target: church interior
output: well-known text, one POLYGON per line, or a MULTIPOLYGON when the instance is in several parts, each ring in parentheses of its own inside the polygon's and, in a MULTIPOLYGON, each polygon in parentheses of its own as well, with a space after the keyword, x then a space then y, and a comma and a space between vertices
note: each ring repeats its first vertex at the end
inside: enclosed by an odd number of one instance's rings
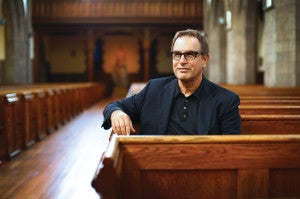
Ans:
POLYGON ((293 199, 300 198, 300 16, 300 1, 292 0, 86 0, 0 0, 0 198, 6 199, 66 198, 79 199, 156 198, 272 198, 293 199), (206 39, 209 45, 210 62, 203 72, 208 79, 237 93, 241 98, 240 111, 242 122, 242 135, 222 138, 215 136, 202 138, 174 137, 165 138, 119 137, 111 134, 111 130, 104 130, 101 126, 103 119, 102 111, 109 102, 126 97, 140 91, 149 79, 173 75, 172 60, 169 53, 173 36, 178 30, 197 29, 206 39))

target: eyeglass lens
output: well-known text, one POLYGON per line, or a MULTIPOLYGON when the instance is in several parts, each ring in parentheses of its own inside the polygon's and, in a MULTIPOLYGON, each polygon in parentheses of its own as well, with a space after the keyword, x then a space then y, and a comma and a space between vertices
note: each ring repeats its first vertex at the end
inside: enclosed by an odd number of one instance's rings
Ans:
POLYGON ((196 56, 200 54, 200 52, 196 51, 188 51, 183 53, 181 52, 175 51, 170 53, 172 53, 172 56, 175 61, 176 60, 180 60, 182 55, 184 55, 184 58, 187 60, 192 60, 196 58, 196 56))

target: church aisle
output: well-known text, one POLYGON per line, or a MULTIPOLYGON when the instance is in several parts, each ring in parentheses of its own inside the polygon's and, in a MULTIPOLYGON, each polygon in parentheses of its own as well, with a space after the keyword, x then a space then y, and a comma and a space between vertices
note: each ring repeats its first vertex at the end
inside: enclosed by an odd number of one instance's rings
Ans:
POLYGON ((91 182, 94 175, 101 156, 107 145, 110 130, 105 131, 101 126, 103 120, 102 111, 104 107, 111 99, 107 99, 98 103, 77 116, 53 133, 26 150, 9 162, 0 167, 0 199, 81 199, 85 198, 92 199, 99 199, 98 195, 91 186, 91 182))

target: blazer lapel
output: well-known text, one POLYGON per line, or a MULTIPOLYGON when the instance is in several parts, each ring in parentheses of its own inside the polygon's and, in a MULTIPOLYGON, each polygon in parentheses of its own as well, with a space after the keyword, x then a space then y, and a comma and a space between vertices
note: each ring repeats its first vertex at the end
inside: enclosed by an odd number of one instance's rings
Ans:
POLYGON ((161 135, 165 134, 166 131, 168 126, 169 118, 169 117, 171 113, 171 109, 173 101, 174 96, 175 88, 177 84, 177 79, 174 79, 174 80, 165 85, 159 94, 159 134, 161 135))
POLYGON ((208 135, 212 120, 212 111, 210 111, 214 109, 214 102, 213 97, 215 94, 215 90, 211 89, 211 87, 207 84, 209 84, 208 80, 203 76, 203 81, 202 79, 203 87, 201 95, 201 99, 199 103, 198 112, 198 133, 202 135, 208 135))

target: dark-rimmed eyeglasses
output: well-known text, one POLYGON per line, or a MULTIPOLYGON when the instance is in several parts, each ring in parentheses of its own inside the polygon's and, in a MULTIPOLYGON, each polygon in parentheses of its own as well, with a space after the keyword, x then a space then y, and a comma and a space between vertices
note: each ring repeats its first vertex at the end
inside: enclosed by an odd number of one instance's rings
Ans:
POLYGON ((182 55, 183 55, 186 60, 194 60, 198 55, 203 54, 199 51, 188 51, 183 53, 178 51, 171 51, 170 53, 172 57, 173 60, 180 60, 182 55))

